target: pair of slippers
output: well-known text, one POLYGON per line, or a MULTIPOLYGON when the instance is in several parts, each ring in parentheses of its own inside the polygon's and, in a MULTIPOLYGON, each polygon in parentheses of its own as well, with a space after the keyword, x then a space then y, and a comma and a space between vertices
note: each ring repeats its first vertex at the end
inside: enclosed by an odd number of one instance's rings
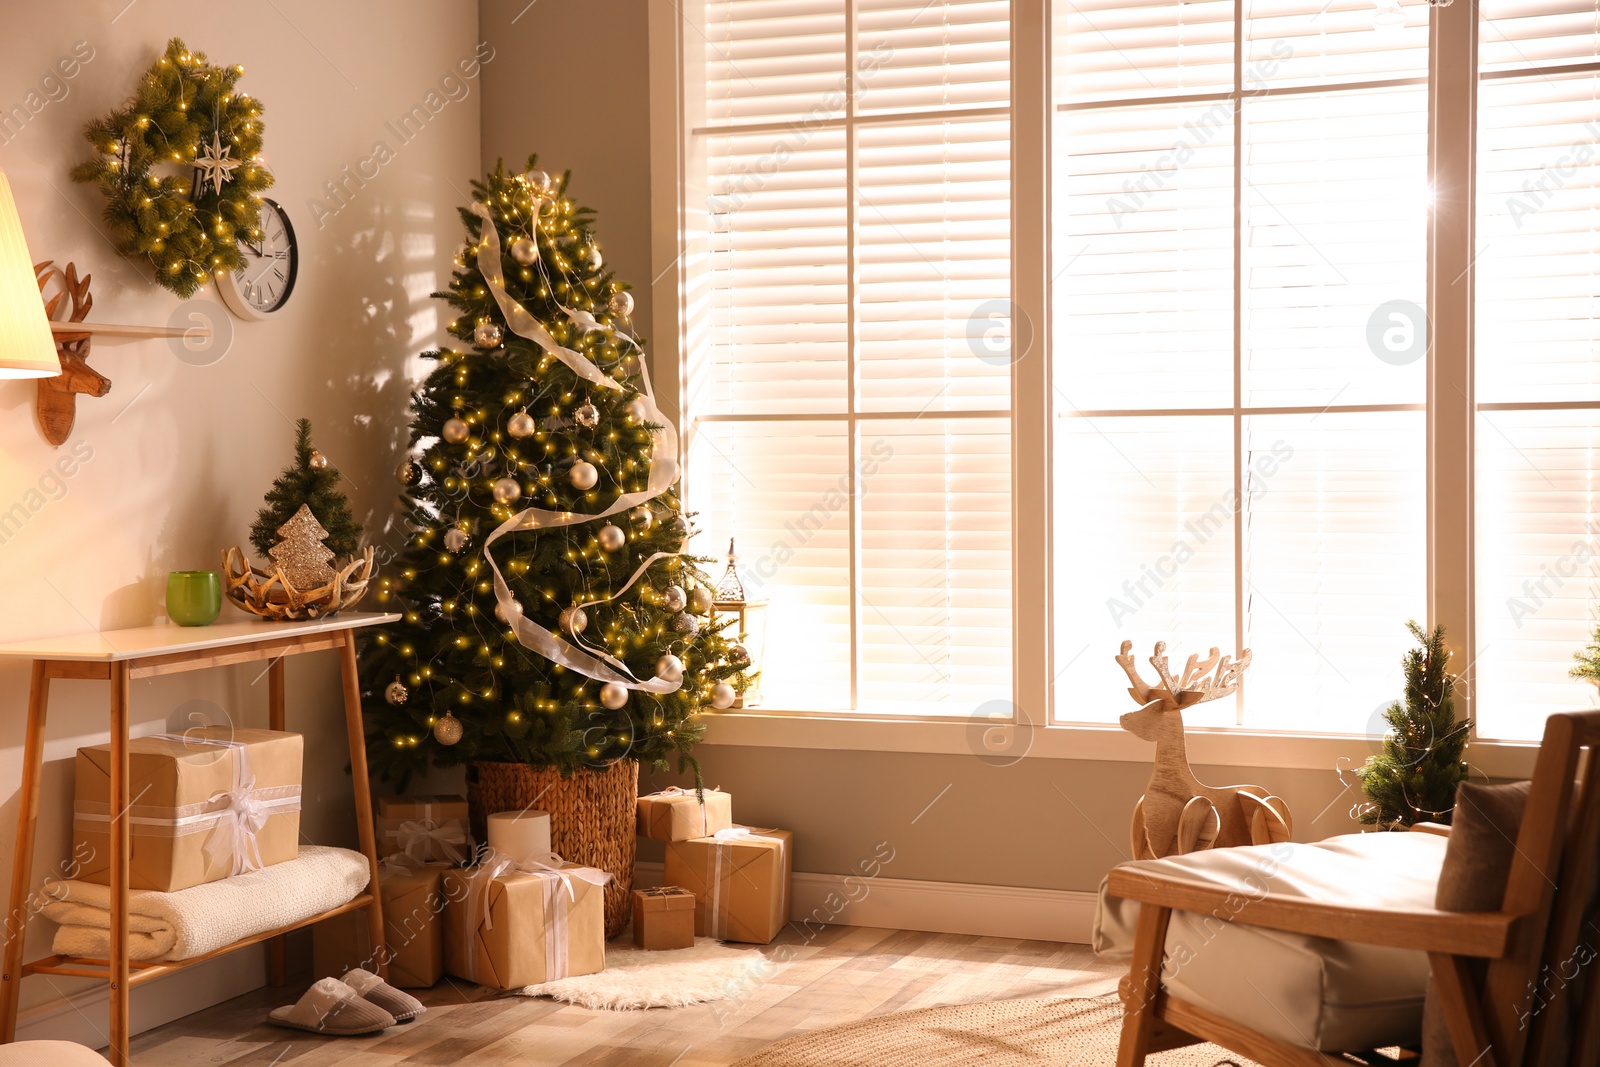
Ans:
POLYGON ((421 1015, 427 1008, 416 998, 390 985, 376 974, 357 968, 347 972, 342 979, 324 978, 313 984, 296 1004, 275 1009, 269 1014, 268 1021, 274 1025, 330 1036, 351 1036, 375 1033, 397 1024, 409 1022, 421 1015))

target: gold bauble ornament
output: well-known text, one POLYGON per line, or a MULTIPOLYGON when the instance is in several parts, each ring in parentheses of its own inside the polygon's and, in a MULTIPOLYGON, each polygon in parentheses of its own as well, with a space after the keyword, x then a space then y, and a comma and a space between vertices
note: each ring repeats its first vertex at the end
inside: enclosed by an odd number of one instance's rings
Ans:
POLYGON ((386 701, 393 706, 403 705, 409 697, 409 690, 397 676, 394 681, 387 686, 384 693, 386 701))
POLYGON ((563 609, 558 615, 558 624, 561 629, 571 635, 576 636, 586 629, 588 622, 587 615, 583 608, 575 606, 563 609))
POLYGON ((629 317, 634 309, 634 299, 630 292, 620 291, 612 295, 608 303, 608 309, 614 315, 621 317, 629 317))
POLYGON ((508 420, 507 431, 513 438, 524 439, 530 437, 536 432, 537 427, 534 419, 525 412, 517 412, 508 420))
POLYGON ((530 266, 539 258, 536 244, 531 238, 524 236, 515 239, 510 246, 510 252, 514 261, 523 266, 530 266))
POLYGON ((452 714, 448 712, 435 721, 433 728, 434 737, 441 745, 450 746, 454 745, 462 739, 464 730, 463 723, 452 714))
POLYGON ((492 488, 492 494, 497 503, 508 504, 515 502, 522 496, 522 486, 517 480, 509 477, 504 477, 495 481, 492 488))
POLYGON ((440 434, 445 442, 453 444, 460 444, 466 441, 470 434, 470 429, 467 423, 458 417, 452 417, 443 424, 440 434))
POLYGON ((324 470, 328 467, 329 462, 324 454, 317 450, 313 450, 310 454, 308 462, 310 467, 315 470, 324 470))

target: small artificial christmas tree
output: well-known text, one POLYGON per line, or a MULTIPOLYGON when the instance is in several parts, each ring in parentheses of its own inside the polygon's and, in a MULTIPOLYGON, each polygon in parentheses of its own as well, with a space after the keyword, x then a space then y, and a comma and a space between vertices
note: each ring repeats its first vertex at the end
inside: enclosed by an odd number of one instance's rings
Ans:
POLYGON ((1404 655, 1402 663, 1405 679, 1404 702, 1394 701, 1384 713, 1391 730, 1385 737, 1380 755, 1370 757, 1356 773, 1369 800, 1357 810, 1360 823, 1392 829, 1406 828, 1423 818, 1449 824, 1458 785, 1469 775, 1463 757, 1473 720, 1455 720, 1453 697, 1455 676, 1448 672, 1449 651, 1444 647, 1442 626, 1426 632, 1413 620, 1406 625, 1420 645, 1404 655))
POLYGON ((328 549, 334 557, 351 557, 359 551, 362 528, 352 515, 346 496, 338 488, 340 473, 312 446, 310 420, 298 419, 294 462, 282 472, 264 498, 265 504, 251 528, 251 543, 262 557, 276 557, 273 552, 282 527, 293 519, 302 507, 309 507, 314 521, 322 525, 328 549))
POLYGON ((1586 647, 1572 655, 1577 664, 1569 670, 1569 677, 1585 680, 1600 687, 1600 624, 1597 624, 1586 647))
POLYGON ((288 521, 277 529, 278 540, 268 552, 284 577, 297 591, 304 592, 318 588, 332 581, 336 573, 329 564, 335 554, 322 543, 329 533, 320 524, 307 505, 303 505, 288 521))
POLYGON ((447 328, 460 344, 423 354, 437 365, 413 395, 412 443, 421 453, 399 464, 409 541, 380 587, 379 603, 403 619, 366 640, 361 663, 371 765, 399 787, 430 763, 506 762, 568 773, 634 759, 664 770, 675 753, 681 771, 702 731, 701 710, 727 708, 748 683, 713 615, 714 584, 683 549, 690 532, 679 502, 677 433, 654 405, 639 340, 631 335, 632 297, 606 268, 592 229, 593 214, 568 198, 566 177, 554 181, 529 159, 525 173, 508 173, 503 164, 474 187, 474 203, 460 212, 467 234, 445 300, 459 313, 447 328))

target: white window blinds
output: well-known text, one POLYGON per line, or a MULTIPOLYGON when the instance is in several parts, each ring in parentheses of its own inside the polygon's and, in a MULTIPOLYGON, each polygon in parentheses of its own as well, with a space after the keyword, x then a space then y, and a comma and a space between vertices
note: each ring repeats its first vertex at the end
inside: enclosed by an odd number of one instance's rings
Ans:
POLYGON ((1238 4, 1079 0, 1057 15, 1054 231, 1057 719, 1102 722, 1129 707, 1122 679, 1106 658, 1127 637, 1143 658, 1158 639, 1180 654, 1251 647, 1256 655, 1239 701, 1207 704, 1188 717, 1196 724, 1329 732, 1370 730, 1376 706, 1396 693, 1405 619, 1425 617, 1423 325, 1418 346, 1385 347, 1391 312, 1418 326, 1425 297, 1427 6, 1344 0, 1247 0, 1238 4))
POLYGON ((685 259, 687 491, 710 554, 734 535, 755 591, 771 600, 763 686, 767 706, 782 710, 860 710, 883 714, 964 714, 1011 695, 1010 267, 1009 4, 1004 0, 712 0, 686 10, 686 252, 685 259))
POLYGON ((1600 587, 1600 368, 1595 349, 1600 298, 1600 7, 1593 0, 1484 0, 1480 8, 1480 56, 1476 313, 1477 700, 1478 734, 1490 738, 1537 739, 1547 713, 1593 704, 1594 688, 1567 677, 1574 653, 1585 645, 1595 624, 1600 587))

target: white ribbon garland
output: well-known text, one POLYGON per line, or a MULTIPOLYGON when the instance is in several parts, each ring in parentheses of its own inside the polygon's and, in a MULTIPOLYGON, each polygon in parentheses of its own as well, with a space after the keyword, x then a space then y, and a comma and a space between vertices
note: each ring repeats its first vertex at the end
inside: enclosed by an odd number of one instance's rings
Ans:
MULTIPOLYGON (((619 514, 662 495, 679 479, 679 443, 675 428, 656 405, 641 349, 637 354, 644 389, 639 396, 648 423, 654 424, 652 456, 645 489, 620 495, 607 509, 597 513, 578 513, 530 507, 518 512, 485 538, 482 552, 491 569, 495 594, 503 616, 521 644, 549 660, 589 678, 659 695, 677 691, 683 683, 658 677, 639 681, 622 661, 602 650, 585 651, 527 618, 513 607, 515 600, 490 550, 496 541, 512 533, 577 525, 619 514)), ((625 387, 581 353, 563 346, 506 290, 499 233, 489 206, 475 201, 470 208, 484 222, 477 255, 477 266, 512 332, 534 342, 545 354, 561 362, 580 378, 599 388, 621 392, 625 387)), ((624 332, 599 322, 590 313, 561 307, 577 328, 609 333, 639 349, 637 342, 624 332)), ((616 598, 637 582, 649 564, 669 553, 656 553, 610 599, 616 598)))

